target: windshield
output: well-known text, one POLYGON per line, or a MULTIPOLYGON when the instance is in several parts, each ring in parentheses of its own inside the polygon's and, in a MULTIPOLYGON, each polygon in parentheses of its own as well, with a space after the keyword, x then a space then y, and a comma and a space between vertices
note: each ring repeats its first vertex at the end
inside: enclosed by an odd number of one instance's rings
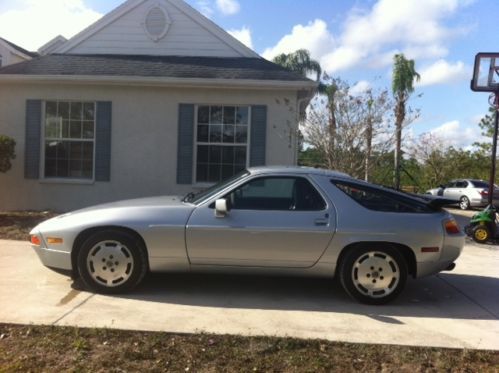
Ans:
POLYGON ((201 202, 206 199, 210 198, 221 190, 233 183, 237 180, 244 177, 248 176, 250 174, 248 170, 244 170, 239 173, 212 186, 208 188, 197 193, 189 193, 184 197, 182 201, 190 203, 197 204, 201 202))

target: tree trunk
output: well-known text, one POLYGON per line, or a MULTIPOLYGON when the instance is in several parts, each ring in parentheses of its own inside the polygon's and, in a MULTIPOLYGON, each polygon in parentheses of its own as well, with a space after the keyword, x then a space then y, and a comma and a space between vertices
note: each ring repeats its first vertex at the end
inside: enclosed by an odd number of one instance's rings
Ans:
POLYGON ((398 190, 400 189, 400 175, 401 153, 401 146, 402 128, 403 122, 405 118, 405 102, 404 98, 399 96, 397 100, 395 111, 396 123, 395 122, 396 132, 396 137, 394 167, 394 188, 398 190))
POLYGON ((373 130, 372 119, 370 115, 367 120, 366 135, 366 146, 365 167, 365 181, 369 181, 370 161, 372 150, 372 144, 373 130))
POLYGON ((329 97, 329 109, 330 113, 329 124, 329 154, 328 161, 330 169, 336 169, 335 158, 335 147, 336 133, 337 125, 336 121, 335 110, 334 97, 329 97))

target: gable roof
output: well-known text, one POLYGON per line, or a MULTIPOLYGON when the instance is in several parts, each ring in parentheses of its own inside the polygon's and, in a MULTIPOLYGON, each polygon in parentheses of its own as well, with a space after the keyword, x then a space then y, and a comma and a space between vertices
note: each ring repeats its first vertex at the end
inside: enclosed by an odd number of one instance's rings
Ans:
POLYGON ((2 42, 7 45, 8 48, 12 50, 18 54, 20 54, 24 57, 30 57, 32 58, 38 56, 38 53, 34 52, 31 52, 11 42, 5 39, 0 37, 0 42, 2 42))
POLYGON ((52 52, 63 45, 67 40, 66 38, 61 35, 58 35, 40 47, 38 49, 39 54, 44 55, 52 52))
POLYGON ((28 78, 45 77, 59 78, 92 77, 102 77, 97 80, 104 83, 104 78, 119 78, 123 81, 136 78, 173 79, 181 84, 193 79, 207 83, 211 81, 221 82, 236 81, 242 82, 255 81, 272 83, 292 83, 293 87, 312 88, 318 84, 298 74, 261 58, 232 58, 169 56, 81 55, 60 54, 42 56, 32 60, 0 68, 0 81, 2 77, 14 80, 16 76, 28 78))
MULTIPOLYGON (((154 4, 167 4, 171 5, 201 27, 208 33, 230 48, 241 57, 248 57, 261 58, 258 54, 246 46, 224 30, 182 0, 155 0, 154 4)), ((150 0, 128 0, 70 39, 54 51, 54 53, 73 53, 74 49, 96 34, 100 31, 114 23, 141 5, 150 0)))

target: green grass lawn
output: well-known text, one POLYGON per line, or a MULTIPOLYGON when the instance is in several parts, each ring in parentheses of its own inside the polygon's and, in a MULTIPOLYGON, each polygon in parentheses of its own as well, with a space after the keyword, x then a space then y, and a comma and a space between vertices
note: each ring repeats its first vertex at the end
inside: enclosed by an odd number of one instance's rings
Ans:
POLYGON ((327 372, 331 371, 348 372, 499 372, 499 352, 469 350, 338 343, 321 340, 304 340, 292 338, 250 337, 199 334, 193 335, 152 332, 144 332, 47 326, 24 326, 0 324, 0 372, 21 371, 46 371, 131 372, 135 371, 206 372, 327 372))

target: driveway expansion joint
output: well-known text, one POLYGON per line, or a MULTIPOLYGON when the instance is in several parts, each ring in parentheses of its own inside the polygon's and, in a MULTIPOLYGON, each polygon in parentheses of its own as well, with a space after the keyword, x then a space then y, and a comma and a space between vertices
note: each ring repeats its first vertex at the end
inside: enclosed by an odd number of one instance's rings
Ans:
POLYGON ((85 303, 93 297, 96 295, 94 294, 89 294, 89 296, 82 301, 71 309, 65 313, 60 317, 53 322, 52 323, 51 325, 55 325, 67 316, 69 315, 78 308, 85 304, 85 303))

